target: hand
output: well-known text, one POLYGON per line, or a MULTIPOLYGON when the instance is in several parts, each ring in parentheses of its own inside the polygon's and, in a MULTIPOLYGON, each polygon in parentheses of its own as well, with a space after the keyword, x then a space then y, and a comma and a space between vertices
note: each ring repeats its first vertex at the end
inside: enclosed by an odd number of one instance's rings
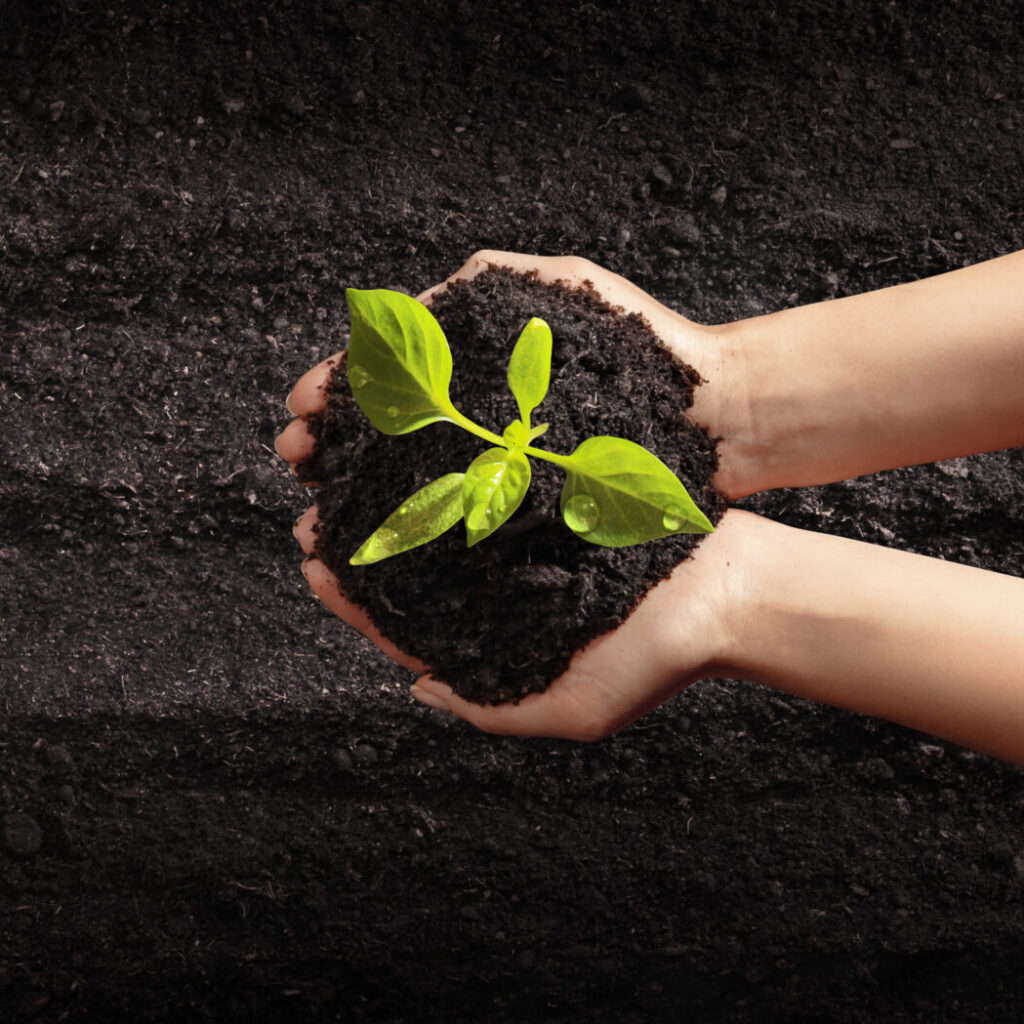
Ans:
POLYGON ((734 615, 744 592, 742 551, 747 541, 748 526, 759 517, 732 509, 720 521, 714 533, 703 538, 693 557, 680 563, 669 577, 650 590, 626 621, 611 632, 597 638, 574 656, 568 669, 542 693, 531 694, 518 703, 484 707, 462 700, 446 685, 425 675, 411 690, 424 703, 455 714, 489 733, 558 737, 586 741, 597 740, 623 728, 700 678, 725 674, 734 645, 734 615))
MULTIPOLYGON (((600 739, 630 723, 698 679, 724 673, 734 642, 733 633, 742 586, 743 551, 751 523, 759 517, 732 509, 721 520, 714 533, 705 537, 691 559, 681 562, 671 574, 648 593, 627 620, 615 630, 599 637, 575 655, 568 669, 542 693, 531 694, 518 702, 485 707, 461 699, 445 684, 424 674, 412 689, 413 696, 432 707, 453 713, 486 731, 505 734, 554 736, 585 741, 600 739)), ((336 615, 365 634, 396 662, 419 673, 427 668, 380 635, 364 611, 345 598, 334 576, 321 561, 311 557, 302 566, 315 593, 336 615)), ((307 556, 313 554, 316 535, 316 511, 313 507, 296 523, 295 534, 307 556)))
MULTIPOLYGON (((703 540, 695 558, 680 564, 671 577, 654 588, 625 623, 578 653, 566 673, 541 694, 534 694, 517 703, 486 708, 460 699, 445 685, 424 675, 412 691, 423 702, 451 711, 489 731, 591 739, 608 734, 645 713, 692 681, 708 674, 725 647, 722 632, 731 548, 742 532, 743 514, 729 513, 713 534, 703 540)), ((643 315, 669 348, 712 384, 697 389, 691 415, 715 436, 727 431, 729 386, 722 383, 725 372, 721 351, 713 344, 714 330, 697 325, 668 309, 626 280, 583 259, 572 257, 549 258, 483 251, 474 255, 455 275, 419 296, 426 304, 451 281, 469 279, 492 265, 537 272, 539 280, 579 286, 588 281, 606 302, 643 315)), ((296 523, 295 534, 308 558, 302 568, 314 592, 336 615, 365 634, 397 662, 419 673, 427 668, 383 637, 363 610, 346 599, 335 576, 314 556, 317 522, 315 505, 296 523)), ((325 382, 343 355, 339 353, 305 373, 288 398, 288 409, 297 417, 279 436, 276 447, 283 458, 296 465, 311 454, 314 442, 306 426, 306 418, 325 407, 325 382)), ((715 485, 730 488, 727 459, 715 485)))

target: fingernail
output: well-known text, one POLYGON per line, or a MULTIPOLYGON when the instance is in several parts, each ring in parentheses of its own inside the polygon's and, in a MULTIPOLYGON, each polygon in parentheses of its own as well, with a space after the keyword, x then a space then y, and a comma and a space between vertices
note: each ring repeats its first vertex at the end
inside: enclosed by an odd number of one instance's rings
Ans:
POLYGON ((292 393, 289 393, 285 401, 285 405, 288 412, 293 416, 297 415, 293 407, 292 402, 292 393))
POLYGON ((450 708, 443 698, 422 689, 419 686, 415 685, 410 688, 410 693, 415 699, 428 706, 441 711, 450 712, 450 708))

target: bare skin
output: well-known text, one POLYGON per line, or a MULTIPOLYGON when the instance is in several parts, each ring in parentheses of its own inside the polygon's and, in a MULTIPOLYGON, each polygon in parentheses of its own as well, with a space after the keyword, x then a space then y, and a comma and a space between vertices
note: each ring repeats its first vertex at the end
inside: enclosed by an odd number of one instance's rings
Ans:
MULTIPOLYGON (((577 654, 567 672, 542 693, 496 708, 469 704, 425 673, 412 689, 418 699, 493 732, 595 739, 623 727, 701 677, 740 677, 911 726, 1023 764, 1024 761, 1024 581, 790 528, 732 509, 689 559, 649 593, 627 621, 577 654)), ((537 271, 544 281, 591 282, 607 301, 644 314, 661 338, 704 377, 690 415, 722 440, 716 486, 731 498, 774 487, 823 483, 858 473, 1024 443, 1024 346, 1024 253, 925 281, 715 328, 696 325, 656 302, 629 282, 584 260, 480 252, 453 277, 467 279, 492 264, 537 271)), ((323 386, 336 356, 303 375, 288 400, 295 419, 277 439, 281 456, 296 464, 313 450, 304 419, 324 405, 323 386)), ((395 660, 419 673, 426 668, 381 637, 363 611, 347 601, 324 564, 311 557, 303 566, 314 592, 336 614, 371 637, 395 660)), ((295 527, 305 553, 314 552, 315 507, 295 527)), ((421 296, 427 302, 446 282, 421 296)))
POLYGON ((730 450, 739 476, 736 489, 744 493, 782 487, 817 485, 894 467, 923 463, 1024 444, 1024 250, 944 275, 846 298, 777 312, 719 329, 725 340, 724 361, 741 363, 746 420, 737 424, 730 450))

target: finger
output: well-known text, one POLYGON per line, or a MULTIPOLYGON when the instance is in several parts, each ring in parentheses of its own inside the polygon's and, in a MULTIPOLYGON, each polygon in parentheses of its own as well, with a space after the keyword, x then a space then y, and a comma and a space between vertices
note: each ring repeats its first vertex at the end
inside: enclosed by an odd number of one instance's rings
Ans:
POLYGON ((446 684, 426 675, 417 680, 410 692, 417 700, 434 708, 454 714, 480 729, 493 734, 529 736, 552 735, 563 735, 559 730, 560 720, 548 707, 550 700, 547 693, 529 695, 516 704, 511 703, 489 706, 483 706, 465 700, 454 693, 446 684))
POLYGON ((452 691, 450 687, 427 674, 416 681, 410 692, 415 698, 428 705, 454 714, 480 729, 493 734, 528 736, 547 736, 586 741, 592 741, 601 738, 610 732, 600 714, 582 694, 580 673, 565 674, 552 683, 546 691, 528 695, 518 702, 484 706, 464 700, 452 691))
POLYGON ((303 552, 307 555, 313 555, 315 552, 320 522, 316 505, 307 509, 294 524, 293 533, 303 552))
POLYGON ((420 293, 417 297, 418 301, 428 305, 436 295, 445 290, 452 282, 462 280, 470 280, 489 267, 484 257, 491 254, 487 251, 482 251, 473 254, 456 272, 443 281, 420 293))
POLYGON ((314 593, 331 612, 371 640, 383 653, 402 666, 418 673, 426 672, 427 668, 422 661, 406 654, 382 634, 364 610, 350 601, 344 594, 336 577, 324 563, 315 558, 309 558, 302 565, 302 570, 314 593))
POLYGON ((505 265, 516 271, 527 271, 535 267, 540 281, 550 284, 559 283, 577 289, 585 289, 588 283, 601 299, 609 304, 644 317, 655 331, 667 341, 673 340, 685 318, 665 306, 631 281, 582 257, 533 257, 516 254, 493 253, 495 257, 510 256, 514 261, 505 265))
POLYGON ((302 419, 295 419, 288 424, 277 438, 275 442, 275 447, 280 457, 296 466, 311 455, 315 446, 315 439, 308 429, 306 421, 302 419))
MULTIPOLYGON (((535 271, 540 263, 550 263, 554 258, 491 250, 482 250, 473 254, 457 271, 444 281, 428 289, 417 296, 418 300, 428 305, 435 296, 447 289, 452 282, 471 280, 481 273, 494 267, 508 268, 521 273, 529 273, 535 271)), ((541 279, 553 281, 555 277, 541 279)))
POLYGON ((536 273, 539 279, 548 283, 564 279, 568 271, 567 263, 570 258, 562 257, 547 257, 494 250, 482 250, 473 254, 457 271, 444 281, 426 290, 418 296, 419 301, 428 304, 436 295, 446 290, 452 282, 471 280, 481 273, 492 268, 507 268, 519 273, 536 273), (563 267, 565 271, 560 277, 559 272, 563 267))
POLYGON ((327 398, 325 388, 332 370, 343 361, 344 353, 339 352, 318 364, 304 374, 299 380, 286 400, 286 406, 292 414, 298 417, 306 417, 323 409, 326 405, 327 398))
POLYGON ((482 249, 473 255, 461 268, 445 281, 423 292, 418 298, 426 304, 455 281, 469 280, 490 267, 507 268, 518 273, 534 273, 541 282, 549 284, 560 283, 579 290, 589 284, 601 299, 612 305, 643 316, 666 341, 674 342, 680 331, 689 321, 662 304, 627 279, 582 257, 570 256, 553 257, 482 249))

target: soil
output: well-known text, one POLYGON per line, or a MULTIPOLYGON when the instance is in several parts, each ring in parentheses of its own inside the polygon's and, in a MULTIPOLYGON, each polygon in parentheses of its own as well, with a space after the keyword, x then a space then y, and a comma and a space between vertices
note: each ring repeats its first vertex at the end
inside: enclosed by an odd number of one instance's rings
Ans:
MULTIPOLYGON (((951 4, 663 2, 561 4, 309 0, 131 3, 126 0, 11 0, 0 6, 0 858, 0 1019, 15 1021, 644 1021, 1019 1022, 1024 1001, 1024 777, 1019 769, 894 726, 730 680, 706 680, 620 734, 594 745, 490 737, 409 701, 409 677, 320 608, 305 588, 289 527, 304 497, 272 449, 292 381, 344 341, 344 286, 422 289, 444 278, 478 247, 583 255, 618 271, 696 321, 719 322, 924 277, 1024 247, 1024 22, 1013 0, 951 4)), ((1024 453, 1012 450, 749 498, 743 505, 789 523, 1019 575, 1024 573, 1024 453)))
MULTIPOLYGON (((684 534, 626 548, 600 547, 577 538, 563 523, 558 502, 565 475, 549 463, 531 459, 531 486, 516 516, 483 543, 467 548, 464 528, 453 529, 433 542, 366 568, 349 566, 349 557, 404 499, 443 474, 463 471, 487 446, 455 425, 439 424, 396 439, 378 433, 356 404, 344 373, 332 372, 327 411, 315 421, 316 448, 299 475, 321 484, 316 496, 321 523, 317 550, 352 600, 366 608, 375 624, 404 651, 417 657, 466 699, 495 704, 541 690, 566 669, 574 652, 624 621, 645 593, 696 547, 701 535, 684 534)), ((717 524, 726 504, 710 483, 718 462, 714 441, 685 415, 700 375, 671 356, 642 318, 617 311, 590 292, 574 291, 506 271, 490 270, 471 282, 458 282, 435 301, 432 308, 448 339, 456 369, 450 394, 458 409, 498 434, 519 415, 506 381, 507 362, 519 331, 532 316, 541 316, 553 330, 552 385, 534 420, 551 424, 537 445, 567 454, 586 438, 604 435, 624 437, 653 451, 681 479, 699 508, 717 524)))

